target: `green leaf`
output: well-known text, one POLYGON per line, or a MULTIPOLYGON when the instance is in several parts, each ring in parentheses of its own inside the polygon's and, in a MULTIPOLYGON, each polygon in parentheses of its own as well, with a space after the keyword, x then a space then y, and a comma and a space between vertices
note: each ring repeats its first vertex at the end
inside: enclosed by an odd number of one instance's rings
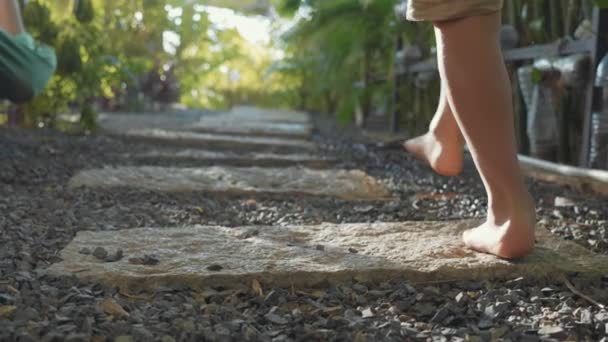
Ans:
POLYGON ((537 84, 541 82, 543 77, 541 70, 534 68, 532 71, 532 79, 535 84, 537 84))
POLYGON ((608 0, 593 0, 594 5, 600 8, 608 8, 608 0))

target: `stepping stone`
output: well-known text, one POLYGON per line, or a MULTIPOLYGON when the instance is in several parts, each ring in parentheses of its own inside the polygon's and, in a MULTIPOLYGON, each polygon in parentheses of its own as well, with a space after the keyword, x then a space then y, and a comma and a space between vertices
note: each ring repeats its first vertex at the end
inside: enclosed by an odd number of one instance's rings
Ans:
POLYGON ((264 122, 248 122, 238 117, 228 116, 226 117, 206 117, 196 124, 191 125, 191 130, 198 132, 222 134, 233 134, 255 136, 293 138, 308 139, 312 132, 312 126, 308 124, 296 123, 264 122))
POLYGON ((70 180, 70 187, 78 187, 82 186, 103 188, 120 187, 134 187, 152 190, 174 192, 201 191, 242 194, 257 193, 304 194, 336 197, 346 200, 381 200, 390 199, 391 194, 383 185, 374 178, 359 170, 315 170, 297 167, 285 168, 260 168, 256 167, 248 168, 225 167, 191 168, 170 168, 146 166, 144 167, 129 167, 109 168, 81 171, 70 180))
POLYGON ((228 152, 220 152, 204 150, 188 149, 179 151, 164 151, 160 150, 144 153, 132 155, 128 154, 122 156, 129 159, 133 158, 142 162, 149 161, 165 160, 169 163, 179 161, 206 163, 212 163, 216 165, 224 165, 245 167, 254 166, 277 167, 284 167, 298 165, 314 168, 323 168, 336 163, 336 160, 307 154, 285 154, 257 153, 239 154, 228 152))
POLYGON ((219 115, 215 117, 227 117, 240 120, 241 121, 269 123, 269 122, 282 123, 288 123, 309 124, 311 121, 310 115, 304 112, 284 110, 269 109, 265 109, 254 107, 242 106, 238 106, 233 108, 230 112, 219 115))
POLYGON ((316 146, 309 141, 296 139, 267 138, 259 137, 238 136, 225 134, 211 134, 153 129, 130 130, 125 134, 128 137, 146 141, 172 143, 170 144, 209 148, 226 149, 256 149, 289 150, 313 150, 316 146))
POLYGON ((555 237, 542 227, 537 232, 538 246, 533 254, 518 262, 510 262, 488 255, 475 253, 463 247, 459 237, 463 230, 477 223, 470 221, 449 222, 418 222, 351 224, 326 224, 311 226, 274 227, 268 226, 231 228, 215 226, 198 226, 178 228, 142 228, 117 231, 81 231, 61 253, 62 261, 45 270, 52 275, 72 275, 120 288, 152 290, 161 286, 187 286, 197 289, 212 286, 230 286, 250 283, 254 278, 266 286, 321 286, 353 279, 362 282, 371 282, 402 278, 412 282, 527 278, 536 279, 555 279, 573 271, 582 276, 594 277, 608 274, 608 257, 595 254, 572 242, 555 237), (91 251, 103 246, 110 254, 121 248, 125 257, 115 262, 103 262, 90 255, 79 254, 85 248, 91 251), (138 261, 148 254, 152 254, 159 262, 154 265, 143 265, 138 261))
POLYGON ((213 115, 203 111, 183 111, 163 112, 139 113, 100 113, 97 118, 97 123, 99 127, 108 132, 118 134, 123 134, 129 130, 145 128, 152 129, 181 129, 190 127, 200 121, 202 117, 213 115))

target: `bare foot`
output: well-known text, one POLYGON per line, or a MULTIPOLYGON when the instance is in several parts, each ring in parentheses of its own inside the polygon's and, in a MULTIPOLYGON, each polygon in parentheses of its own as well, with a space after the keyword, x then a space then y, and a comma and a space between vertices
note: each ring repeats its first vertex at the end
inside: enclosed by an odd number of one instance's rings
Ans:
POLYGON ((461 173, 463 168, 463 158, 462 143, 455 139, 455 141, 441 141, 433 132, 429 132, 421 136, 406 141, 403 145, 406 150, 411 153, 417 158, 425 162, 437 173, 444 176, 455 176, 461 173))
MULTIPOLYGON (((527 193, 520 202, 525 202, 517 208, 509 211, 509 219, 500 224, 489 218, 485 223, 478 227, 468 230, 463 233, 463 240, 466 246, 479 252, 492 254, 504 259, 517 259, 525 256, 531 253, 534 248, 535 240, 534 229, 536 224, 534 202, 527 193)), ((495 217, 490 213, 489 217, 495 217)))

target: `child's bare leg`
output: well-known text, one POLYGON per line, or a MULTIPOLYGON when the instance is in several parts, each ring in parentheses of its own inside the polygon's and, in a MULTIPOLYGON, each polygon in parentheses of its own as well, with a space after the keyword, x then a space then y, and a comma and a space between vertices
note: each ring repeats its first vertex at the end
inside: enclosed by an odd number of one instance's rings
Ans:
POLYGON ((24 31, 23 23, 22 22, 18 4, 16 0, 7 0, 3 1, 0 1, 0 28, 13 35, 19 34, 24 31))
POLYGON ((499 45, 500 14, 496 12, 488 15, 469 17, 450 21, 435 23, 438 49, 439 70, 445 85, 449 105, 468 145, 487 192, 488 196, 488 214, 486 222, 480 227, 465 232, 463 238, 466 245, 476 250, 511 259, 524 256, 531 252, 534 246, 534 234, 535 214, 534 203, 526 188, 522 178, 517 159, 513 125, 513 110, 510 84, 499 45))
POLYGON ((409 140, 404 143, 405 149, 430 165, 433 170, 439 174, 446 176, 455 176, 462 172, 463 164, 463 148, 464 140, 453 114, 447 99, 447 92, 444 84, 442 84, 441 93, 437 110, 431 122, 427 133, 418 137, 409 140))

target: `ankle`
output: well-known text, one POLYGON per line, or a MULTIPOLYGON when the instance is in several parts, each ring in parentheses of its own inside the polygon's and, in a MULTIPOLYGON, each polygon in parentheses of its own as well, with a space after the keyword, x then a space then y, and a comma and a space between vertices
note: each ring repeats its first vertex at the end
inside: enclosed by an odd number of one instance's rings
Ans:
POLYGON ((448 129, 438 127, 434 127, 430 126, 427 134, 439 143, 456 147, 460 147, 464 146, 464 140, 460 132, 448 129))
POLYGON ((510 220, 510 222, 516 221, 520 222, 525 221, 531 221, 535 220, 535 205, 534 200, 530 193, 525 189, 508 192, 501 196, 490 196, 488 203, 488 219, 499 225, 510 220))

